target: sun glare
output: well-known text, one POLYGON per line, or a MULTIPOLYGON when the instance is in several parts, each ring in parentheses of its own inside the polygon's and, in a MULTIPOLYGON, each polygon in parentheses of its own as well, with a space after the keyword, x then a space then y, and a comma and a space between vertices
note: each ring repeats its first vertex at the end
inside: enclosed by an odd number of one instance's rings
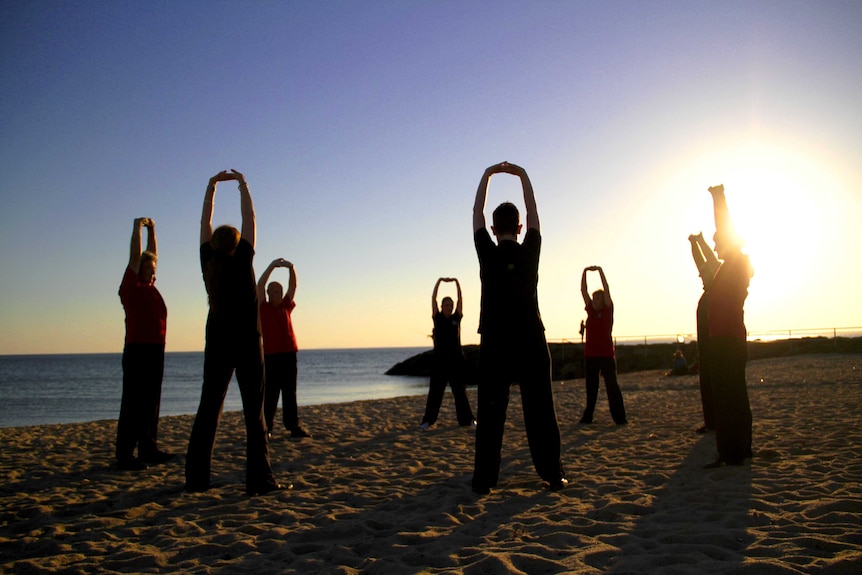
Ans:
MULTIPOLYGON (((803 293, 812 291, 819 270, 829 263, 824 260, 830 252, 830 244, 839 233, 832 228, 838 224, 833 217, 842 189, 838 176, 829 170, 826 163, 812 155, 758 142, 723 148, 688 164, 678 173, 690 188, 692 181, 698 181, 704 190, 711 185, 724 184, 730 213, 739 234, 745 242, 745 251, 750 255, 755 274, 750 287, 750 299, 757 299, 757 308, 766 317, 785 317, 779 320, 771 319, 765 321, 786 321, 792 326, 795 319, 788 314, 803 293)), ((710 239, 714 226, 711 219, 703 222, 704 234, 710 239)), ((713 213, 707 194, 698 207, 708 204, 708 214, 713 213)))

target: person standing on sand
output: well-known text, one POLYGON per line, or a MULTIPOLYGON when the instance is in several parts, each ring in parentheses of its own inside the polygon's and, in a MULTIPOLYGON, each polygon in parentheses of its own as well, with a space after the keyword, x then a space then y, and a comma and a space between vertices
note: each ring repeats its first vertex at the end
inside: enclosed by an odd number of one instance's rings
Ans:
POLYGON ((725 465, 742 465, 745 459, 752 457, 752 418, 745 373, 748 354, 747 343, 747 331, 744 321, 744 305, 753 271, 748 256, 742 252, 743 242, 738 236, 732 223, 728 209, 723 184, 708 188, 713 200, 716 230, 714 241, 718 259, 722 262, 713 280, 709 293, 708 321, 709 333, 709 349, 718 457, 707 468, 725 465))
POLYGON ((540 226, 532 184, 525 170, 519 166, 504 162, 486 168, 478 186, 473 211, 474 241, 479 261, 482 286, 479 332, 481 336, 480 347, 477 422, 474 472, 472 480, 473 491, 481 495, 487 494, 497 485, 501 462, 501 450, 511 383, 518 382, 520 387, 526 433, 534 466, 539 475, 552 491, 563 489, 567 484, 561 459, 561 440, 553 396, 550 355, 537 302, 538 269, 541 243, 540 226), (514 204, 505 201, 494 210, 492 230, 498 241, 495 245, 486 227, 484 211, 490 177, 501 172, 520 178, 526 210, 527 231, 522 244, 517 242, 521 229, 519 212, 514 204))
POLYGON ((594 410, 597 402, 600 375, 603 377, 612 418, 617 425, 627 425, 626 413, 622 394, 618 383, 614 344, 612 334, 614 315, 614 308, 605 274, 600 266, 589 266, 582 271, 581 291, 587 313, 586 330, 586 341, 584 350, 585 366, 585 377, 587 404, 580 421, 581 425, 593 423, 594 410), (598 271, 603 288, 595 291, 591 298, 587 286, 587 275, 588 271, 598 271))
POLYGON ((448 381, 455 401, 457 419, 460 426, 467 427, 475 425, 475 420, 467 397, 465 385, 466 361, 461 344, 460 329, 463 314, 461 286, 457 278, 439 278, 435 284, 432 294, 432 318, 434 326, 433 333, 434 349, 429 388, 424 416, 420 428, 424 430, 429 428, 436 422, 448 381), (454 282, 457 290, 457 304, 449 297, 444 297, 441 303, 442 309, 437 305, 438 290, 441 282, 454 282))
POLYGON ((296 266, 281 257, 272 261, 262 274, 257 284, 257 288, 264 349, 265 375, 264 415, 270 437, 274 426, 274 419, 280 393, 282 397, 282 411, 284 427, 291 433, 292 438, 311 438, 310 434, 299 425, 297 401, 297 343, 291 320, 291 314, 296 305, 294 298, 297 286, 296 266), (272 272, 277 267, 287 268, 289 272, 288 290, 285 295, 282 284, 275 282, 267 283, 272 272))
POLYGON ((126 336, 122 360, 123 372, 123 390, 117 428, 116 451, 117 465, 119 470, 143 470, 150 464, 162 463, 173 459, 175 455, 160 451, 157 446, 160 403, 164 366, 167 310, 164 300, 155 285, 158 254, 154 220, 147 218, 135 218, 133 225, 129 261, 118 292, 125 311, 126 336), (142 226, 148 230, 147 251, 142 251, 142 226), (138 458, 133 456, 137 446, 138 458))
POLYGON ((720 265, 718 258, 703 238, 703 233, 689 236, 691 247, 692 256, 702 281, 703 287, 703 292, 697 306, 696 315, 699 383, 704 421, 703 425, 697 429, 697 433, 704 433, 715 429, 714 404, 711 379, 712 373, 709 348, 709 328, 708 323, 709 291, 716 273, 720 265))
POLYGON ((235 369, 241 394, 246 432, 246 493, 255 496, 284 488, 275 481, 271 465, 263 411, 264 371, 256 284, 252 265, 256 238, 256 220, 250 191, 242 174, 232 169, 230 174, 223 170, 209 179, 202 210, 200 255, 202 271, 209 302, 209 313, 207 317, 203 383, 201 397, 188 445, 185 474, 186 480, 185 489, 189 492, 202 492, 211 488, 210 477, 212 452, 226 392, 235 369), (242 232, 231 226, 222 226, 212 231, 213 202, 218 182, 238 181, 241 201, 242 232))

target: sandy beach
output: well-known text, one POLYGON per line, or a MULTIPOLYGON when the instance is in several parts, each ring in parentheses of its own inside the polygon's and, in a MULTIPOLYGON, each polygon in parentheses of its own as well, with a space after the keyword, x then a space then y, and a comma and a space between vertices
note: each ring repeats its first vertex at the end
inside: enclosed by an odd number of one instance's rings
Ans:
MULTIPOLYGON (((139 473, 114 470, 115 421, 0 429, 0 573, 211 573, 215 574, 324 573, 594 573, 639 574, 649 573, 862 574, 862 355, 821 355, 758 360, 749 363, 748 378, 754 422, 754 459, 742 467, 701 468, 715 457, 714 435, 694 433, 701 420, 696 376, 670 378, 656 371, 620 375, 630 425, 613 426, 602 391, 594 426, 577 426, 584 401, 583 380, 555 383, 569 488, 557 493, 545 491, 530 462, 517 387, 513 391, 504 445, 500 485, 489 496, 479 497, 470 490, 474 431, 457 427, 451 395, 446 396, 437 426, 426 433, 417 429, 425 403, 422 396, 300 408, 302 421, 316 438, 296 442, 278 429, 271 442, 273 464, 280 482, 294 484, 291 490, 251 499, 244 494, 244 432, 240 413, 225 413, 219 432, 213 466, 214 490, 200 494, 183 493, 183 464, 192 416, 162 418, 160 447, 182 455, 174 461, 139 473)), ((468 391, 475 407, 475 390, 468 391)))

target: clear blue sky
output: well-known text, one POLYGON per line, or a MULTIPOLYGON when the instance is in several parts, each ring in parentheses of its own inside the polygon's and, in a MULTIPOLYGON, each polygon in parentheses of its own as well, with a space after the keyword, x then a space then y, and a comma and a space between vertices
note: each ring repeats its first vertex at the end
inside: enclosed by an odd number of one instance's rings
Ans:
MULTIPOLYGON (((299 278, 294 321, 301 348, 430 346, 430 294, 438 276, 459 276, 464 289, 463 343, 475 343, 479 301, 478 265, 472 243, 471 208, 483 168, 504 159, 524 166, 534 182, 544 238, 539 299, 549 339, 576 337, 583 309, 578 282, 586 265, 603 265, 616 306, 615 335, 694 333, 694 310, 701 288, 686 239, 691 232, 714 232, 707 186, 723 182, 756 269, 745 314, 750 331, 862 326, 862 275, 854 253, 862 244, 862 33, 862 2, 851 1, 623 2, 311 2, 7 1, 0 7, 0 354, 121 351, 124 314, 116 293, 126 264, 133 217, 155 218, 160 250, 158 285, 168 305, 168 350, 202 350, 207 303, 197 257, 201 204, 208 177, 231 167, 247 175, 258 215, 257 272, 278 256, 295 262, 299 278)), ((239 197, 232 185, 219 187, 214 223, 239 223, 239 197)), ((492 178, 488 207, 521 197, 513 178, 492 178)))

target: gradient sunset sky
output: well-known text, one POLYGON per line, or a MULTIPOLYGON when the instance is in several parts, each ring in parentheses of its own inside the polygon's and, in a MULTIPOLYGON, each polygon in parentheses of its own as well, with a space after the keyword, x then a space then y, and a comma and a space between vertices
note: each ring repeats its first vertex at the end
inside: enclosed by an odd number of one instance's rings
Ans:
MULTIPOLYGON (((207 302, 197 257, 201 206, 208 177, 223 169, 239 169, 249 181, 258 219, 257 272, 278 256, 295 262, 299 281, 294 322, 301 348, 430 346, 430 296, 437 277, 456 276, 464 289, 463 344, 476 343, 480 286, 470 218, 476 187, 486 166, 505 160, 524 166, 534 184, 543 234, 539 301, 549 340, 576 339, 584 311, 578 282, 585 265, 603 265, 616 307, 615 336, 693 334, 701 285, 689 250, 688 234, 715 232, 708 186, 724 182, 730 207, 756 269, 745 311, 750 332, 862 326, 862 274, 856 252, 862 246, 862 1, 729 1, 725 2, 545 1, 534 2, 394 1, 227 1, 0 1, 0 354, 122 351, 124 326, 117 290, 126 265, 133 217, 154 218, 161 251, 157 284, 169 308, 167 350, 203 350, 207 302)), ((214 223, 239 224, 239 197, 233 182, 219 186, 214 223)), ((487 212, 506 199, 523 205, 517 180, 501 174, 492 178, 487 212)))

